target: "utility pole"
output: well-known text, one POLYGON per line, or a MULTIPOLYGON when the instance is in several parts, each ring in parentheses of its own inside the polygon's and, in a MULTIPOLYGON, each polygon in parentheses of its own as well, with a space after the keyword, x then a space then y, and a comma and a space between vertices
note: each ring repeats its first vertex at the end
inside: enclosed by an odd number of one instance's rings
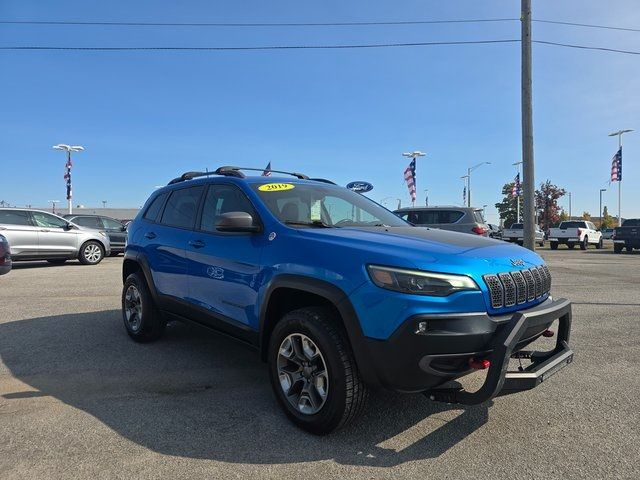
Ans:
POLYGON ((567 192, 567 194, 569 198, 569 220, 573 219, 572 218, 572 196, 571 192, 567 192))
POLYGON ((466 178, 467 184, 467 207, 471 207, 471 174, 473 171, 481 166, 491 164, 491 162, 486 162, 486 161, 478 164, 472 167, 468 168, 467 175, 460 178, 466 178))
POLYGON ((603 216, 602 207, 602 193, 607 190, 603 188, 602 187, 599 191, 599 196, 600 200, 599 205, 599 212, 600 226, 599 224, 600 230, 602 227, 602 220, 603 222, 602 214, 603 216))
MULTIPOLYGON (((622 226, 621 207, 621 183, 622 181, 621 174, 617 181, 618 183, 618 226, 622 226)), ((618 136, 619 150, 622 156, 621 148, 622 150, 622 134, 627 133, 634 131, 631 129, 626 129, 624 130, 618 130, 620 131, 610 133, 609 136, 618 136)))
POLYGON ((535 219, 534 190, 535 186, 534 171, 533 130, 532 101, 532 68, 531 45, 531 0, 521 0, 521 54, 522 58, 521 87, 522 117, 523 181, 524 206, 523 217, 523 246, 531 250, 535 250, 535 219))

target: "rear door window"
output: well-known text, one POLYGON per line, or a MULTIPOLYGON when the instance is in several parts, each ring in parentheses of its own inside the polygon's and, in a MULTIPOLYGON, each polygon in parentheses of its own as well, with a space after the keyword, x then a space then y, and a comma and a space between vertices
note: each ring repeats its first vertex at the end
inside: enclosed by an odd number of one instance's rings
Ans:
POLYGON ((95 229, 99 229, 103 228, 103 227, 100 221, 97 217, 76 217, 72 222, 84 227, 95 229))
POLYGON ((460 211, 447 210, 443 210, 438 212, 438 223, 445 224, 455 223, 463 217, 464 213, 460 211))
POLYGON ((32 226, 29 215, 28 211, 12 210, 0 210, 0 224, 12 225, 25 226, 32 226))
POLYGON ((168 226, 180 228, 191 229, 194 227, 199 201, 205 186, 196 186, 173 191, 170 196, 165 207, 160 223, 168 226))

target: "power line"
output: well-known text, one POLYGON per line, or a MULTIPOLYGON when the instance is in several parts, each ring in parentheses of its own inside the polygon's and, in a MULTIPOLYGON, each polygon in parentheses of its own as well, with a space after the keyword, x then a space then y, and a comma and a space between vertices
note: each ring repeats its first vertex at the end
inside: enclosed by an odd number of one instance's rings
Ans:
MULTIPOLYGON (((444 24, 513 22, 521 20, 518 18, 491 18, 487 19, 450 19, 403 21, 378 21, 346 22, 249 22, 242 23, 206 22, 152 22, 92 21, 14 21, 2 20, 0 24, 10 25, 75 26, 110 26, 173 27, 303 27, 322 27, 326 26, 333 27, 358 26, 392 26, 415 25, 444 24)), ((640 32, 640 29, 593 24, 539 19, 532 19, 532 22, 591 28, 636 32, 640 32)))
POLYGON ((519 43, 520 39, 501 39, 497 40, 457 41, 429 42, 394 43, 372 44, 319 45, 286 45, 222 47, 173 47, 169 46, 161 47, 86 47, 36 46, 0 46, 0 50, 58 50, 63 51, 67 50, 76 51, 244 51, 267 50, 291 50, 314 49, 351 49, 374 48, 406 47, 423 46, 452 45, 491 44, 506 43, 519 43))
POLYGON ((609 26, 605 25, 589 24, 577 23, 561 21, 557 21, 537 19, 532 19, 533 22, 553 24, 591 28, 603 29, 625 31, 636 32, 640 32, 640 29, 620 27, 609 26))
MULTIPOLYGON (((199 51, 255 51, 278 50, 305 50, 342 49, 362 49, 408 47, 435 46, 451 45, 455 46, 466 45, 493 44, 520 43, 520 39, 500 39, 496 40, 456 41, 430 42, 417 42, 370 44, 320 45, 283 45, 220 47, 174 47, 170 46, 154 47, 145 46, 135 47, 128 46, 120 47, 41 46, 37 45, 27 46, 0 46, 0 50, 9 51, 125 51, 174 51, 178 52, 199 51)), ((587 50, 610 52, 633 55, 640 55, 640 51, 633 51, 601 47, 562 43, 540 40, 533 40, 532 43, 587 50)))
POLYGON ((110 22, 97 21, 93 22, 87 21, 0 21, 0 24, 27 25, 64 25, 87 26, 122 26, 179 27, 311 27, 334 26, 338 27, 347 26, 377 26, 439 24, 466 23, 507 22, 520 20, 517 18, 492 18, 490 19, 455 19, 404 21, 378 21, 350 22, 306 22, 302 23, 296 22, 287 22, 265 23, 261 22, 253 23, 214 23, 200 22, 196 23, 190 22, 186 23, 180 22, 120 22, 116 21, 110 22))

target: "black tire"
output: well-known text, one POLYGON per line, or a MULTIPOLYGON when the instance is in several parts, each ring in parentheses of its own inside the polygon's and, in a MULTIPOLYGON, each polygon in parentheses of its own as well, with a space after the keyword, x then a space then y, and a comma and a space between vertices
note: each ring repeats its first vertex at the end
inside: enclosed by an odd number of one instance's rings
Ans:
POLYGON ((601 237, 599 241, 596 245, 596 249, 602 249, 603 247, 603 240, 601 237))
MULTIPOLYGON (((277 323, 270 338, 268 357, 270 379, 274 393, 281 407, 292 422, 303 429, 317 435, 324 435, 344 427, 360 415, 364 408, 369 391, 361 378, 350 346, 345 333, 335 316, 329 309, 318 307, 308 307, 289 312, 277 323), (283 343, 291 335, 302 335, 311 340, 319 350, 327 373, 328 385, 324 402, 316 413, 304 413, 290 403, 281 385, 278 360, 282 358, 280 354, 283 343)), ((305 382, 301 379, 292 384, 292 388, 299 382, 305 382)))
POLYGON ((614 253, 616 254, 620 254, 622 251, 624 247, 624 245, 620 244, 614 244, 614 253))
POLYGON ((633 251, 633 247, 626 247, 627 254, 628 253, 632 253, 633 251))
POLYGON ((544 239, 543 241, 539 242, 539 246, 542 247, 546 246, 545 245, 544 239))
POLYGON ((583 250, 587 250, 588 246, 588 238, 585 234, 585 236, 583 240, 580 244, 580 249, 583 250))
POLYGON ((53 265, 60 265, 64 264, 67 260, 68 259, 48 259, 47 262, 53 265))
POLYGON ((153 341, 158 339, 163 335, 166 325, 166 321, 156 306, 150 293, 145 280, 141 274, 136 272, 129 275, 125 281, 122 292, 122 314, 125 327, 130 337, 137 342, 143 343, 153 341), (128 296, 132 291, 132 288, 138 292, 140 301, 139 322, 134 322, 132 316, 128 315, 127 309, 130 304, 128 296))
POLYGON ((574 249, 575 245, 574 243, 568 243, 567 246, 569 250, 574 249))
POLYGON ((558 248, 558 242, 550 242, 550 246, 551 250, 557 250, 558 248))
POLYGON ((99 242, 90 240, 86 242, 81 246, 80 251, 78 255, 78 260, 84 265, 96 265, 100 263, 104 257, 105 252, 103 246, 99 242))

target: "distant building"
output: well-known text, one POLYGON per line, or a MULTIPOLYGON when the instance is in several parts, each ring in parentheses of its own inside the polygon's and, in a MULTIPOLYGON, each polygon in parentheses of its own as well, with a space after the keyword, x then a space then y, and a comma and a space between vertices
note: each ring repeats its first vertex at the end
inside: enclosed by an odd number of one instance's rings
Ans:
MULTIPOLYGON (((136 217, 139 211, 139 208, 99 208, 83 207, 79 208, 73 208, 73 214, 82 215, 82 214, 101 215, 114 218, 120 221, 124 222, 132 220, 136 217)), ((54 212, 50 206, 48 207, 33 207, 41 210, 54 213, 59 215, 64 215, 68 213, 67 208, 58 206, 54 212)))

